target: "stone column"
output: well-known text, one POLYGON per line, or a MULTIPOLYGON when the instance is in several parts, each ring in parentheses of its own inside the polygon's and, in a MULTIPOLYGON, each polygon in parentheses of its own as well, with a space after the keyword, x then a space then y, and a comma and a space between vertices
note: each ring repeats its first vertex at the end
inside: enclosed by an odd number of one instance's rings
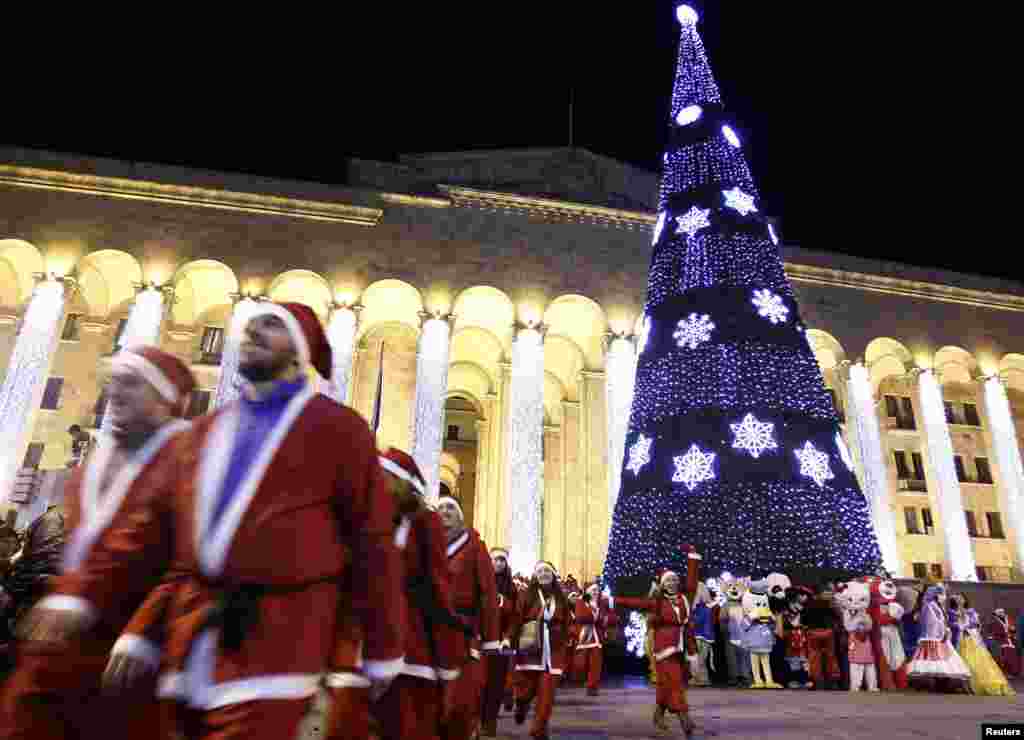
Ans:
POLYGON ((489 478, 491 482, 492 503, 490 507, 489 520, 495 542, 503 546, 507 543, 507 488, 508 480, 507 469, 509 456, 507 442, 509 423, 509 399, 511 384, 511 362, 501 361, 499 365, 499 389, 493 399, 494 421, 490 426, 491 436, 491 453, 489 478))
POLYGON ((360 306, 334 303, 331 307, 331 314, 327 329, 327 335, 332 351, 332 375, 327 394, 339 403, 348 404, 350 399, 355 351, 355 341, 358 329, 360 306))
POLYGON ((488 531, 489 510, 493 505, 490 495, 489 486, 489 451, 490 415, 487 411, 485 401, 485 412, 486 418, 476 420, 477 450, 476 475, 476 488, 474 506, 474 521, 470 524, 481 532, 486 542, 493 542, 492 533, 488 531))
POLYGON ((232 298, 234 305, 224 343, 217 390, 211 404, 211 410, 222 406, 238 398, 240 394, 240 385, 241 379, 238 375, 239 348, 246 324, 259 301, 266 300, 261 296, 253 296, 234 294, 232 298))
POLYGON ((542 440, 544 419, 544 357, 543 344, 545 327, 522 326, 517 324, 513 340, 508 435, 508 491, 507 544, 514 571, 530 573, 541 554, 543 532, 542 528, 543 484, 542 440))
POLYGON ((954 452, 945 414, 941 390, 935 374, 930 370, 919 371, 917 379, 919 401, 927 450, 928 465, 935 473, 936 498, 945 539, 946 553, 950 566, 950 579, 960 581, 976 581, 977 577, 971 540, 968 533, 961 491, 954 464, 954 452))
POLYGON ((17 473, 21 468, 32 434, 35 420, 52 364, 60 331, 70 279, 41 275, 25 310, 0 390, 0 505, 7 504, 17 473))
POLYGON ((900 561, 895 528, 894 513, 891 503, 888 474, 875 398, 867 369, 863 364, 857 363, 849 367, 848 386, 849 402, 847 406, 849 423, 855 434, 857 452, 862 466, 863 491, 871 507, 872 518, 885 569, 895 576, 900 573, 900 561))
POLYGON ((421 312, 421 331, 419 339, 417 357, 417 374, 412 435, 413 439, 412 454, 425 478, 429 497, 436 500, 439 489, 439 467, 443 441, 444 406, 447 387, 452 316, 432 315, 421 312))
POLYGON ((636 370, 636 357, 635 346, 632 337, 610 335, 606 335, 606 374, 608 457, 609 511, 613 515, 621 483, 621 474, 625 453, 625 442, 628 431, 633 398, 636 370))
POLYGON ((566 552, 564 532, 561 527, 566 518, 562 460, 561 429, 557 426, 545 425, 543 429, 544 445, 544 499, 543 514, 544 518, 543 557, 555 564, 562 574, 566 576, 566 552))
POLYGON ((983 380, 984 410, 986 418, 986 430, 991 434, 991 445, 995 453, 995 463, 994 478, 997 483, 1000 506, 1007 520, 1008 535, 1012 537, 1012 544, 1015 567, 1020 571, 1024 571, 1024 467, 1017 439, 1014 421, 1003 381, 996 375, 983 380))
MULTIPOLYGON (((159 346, 165 310, 173 301, 173 293, 170 287, 160 287, 150 284, 139 286, 120 340, 118 349, 138 345, 152 345, 159 346)), ((101 424, 101 432, 109 433, 112 418, 112 414, 105 414, 101 424)))
POLYGON ((582 456, 585 452, 585 446, 582 440, 582 406, 580 401, 562 401, 562 465, 564 472, 564 519, 561 525, 565 552, 565 562, 563 566, 566 574, 574 574, 578 580, 583 580, 586 556, 586 529, 584 525, 586 517, 585 463, 582 456))
POLYGON ((581 374, 582 427, 581 440, 584 446, 581 452, 584 475, 582 492, 585 500, 585 547, 583 567, 583 577, 590 579, 600 575, 606 550, 610 525, 607 474, 609 463, 607 458, 608 452, 605 376, 603 372, 583 370, 581 374))

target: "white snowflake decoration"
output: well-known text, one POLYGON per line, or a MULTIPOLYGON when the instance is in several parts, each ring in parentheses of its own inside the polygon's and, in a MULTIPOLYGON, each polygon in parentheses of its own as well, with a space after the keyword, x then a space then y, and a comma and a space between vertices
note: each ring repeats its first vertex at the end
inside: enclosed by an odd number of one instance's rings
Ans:
POLYGON ((675 473, 671 481, 684 483, 692 491, 701 481, 714 479, 713 464, 716 455, 712 453, 705 453, 694 443, 684 456, 674 456, 675 473))
POLYGON ((817 450, 811 442, 807 441, 802 449, 795 450, 795 453, 801 464, 801 475, 812 478, 820 488, 824 486, 825 481, 835 477, 830 468, 828 454, 817 450))
POLYGON ((677 233, 684 234, 689 238, 701 230, 711 225, 708 217, 710 213, 710 209, 701 209, 696 206, 692 206, 690 210, 682 216, 676 217, 678 224, 677 233))
POLYGON ((626 639, 626 650, 640 659, 646 655, 646 643, 647 627, 646 620, 643 614, 639 612, 634 611, 630 612, 628 624, 624 628, 624 635, 626 639))
POLYGON ((740 424, 730 424, 731 429, 735 436, 733 448, 748 451, 756 460, 766 450, 773 450, 778 448, 773 436, 774 424, 759 422, 753 415, 748 413, 740 424))
POLYGON ((726 201, 725 205, 745 216, 753 212, 758 212, 757 208, 754 204, 754 197, 743 192, 737 186, 731 190, 727 191, 723 191, 726 201))
POLYGON ((716 328, 714 323, 710 321, 710 317, 706 314, 699 316, 695 313, 691 313, 687 318, 679 321, 676 330, 673 335, 678 347, 683 348, 695 349, 700 345, 710 340, 712 331, 716 328))
POLYGON ((769 319, 772 324, 784 323, 788 317, 789 309, 784 305, 781 297, 773 293, 768 288, 754 291, 754 295, 752 302, 758 309, 759 315, 769 319))
POLYGON ((643 354, 646 348, 651 328, 651 322, 650 317, 645 315, 641 323, 640 332, 638 339, 638 355, 643 354))
POLYGON ((653 438, 647 438, 641 434, 635 443, 629 450, 629 459, 626 467, 634 473, 634 475, 638 475, 641 468, 645 465, 650 462, 650 450, 653 442, 653 438))
POLYGON ((659 214, 654 230, 652 242, 652 246, 656 244, 659 240, 667 218, 667 212, 663 211, 659 214))
POLYGON ((836 442, 839 453, 842 460, 849 470, 853 471, 854 467, 850 452, 840 432, 836 432, 836 442))

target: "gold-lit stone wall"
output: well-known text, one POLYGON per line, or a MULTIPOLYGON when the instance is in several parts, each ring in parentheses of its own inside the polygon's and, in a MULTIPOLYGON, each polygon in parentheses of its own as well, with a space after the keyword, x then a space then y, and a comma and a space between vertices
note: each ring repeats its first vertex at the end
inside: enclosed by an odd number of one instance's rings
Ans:
MULTIPOLYGON (((386 345, 380 445, 411 449, 420 311, 454 313, 447 395, 468 400, 473 409, 474 445, 445 444, 446 465, 476 525, 490 546, 503 545, 506 531, 509 367, 513 322, 530 320, 545 324, 545 427, 543 555, 582 581, 600 574, 610 526, 604 337, 608 332, 631 334, 641 312, 648 268, 656 177, 580 150, 474 153, 403 159, 399 164, 353 162, 349 187, 333 187, 0 149, 0 369, 6 368, 36 272, 73 273, 79 283, 66 312, 80 315, 78 339, 60 342, 48 375, 65 379, 58 410, 34 412, 33 441, 45 443, 42 468, 63 467, 70 453, 69 425, 91 426, 102 374, 120 320, 127 316, 138 282, 149 281, 175 289, 162 332, 162 346, 192 364, 202 389, 215 389, 220 369, 200 352, 205 330, 227 326, 236 294, 243 292, 308 303, 328 322, 332 300, 361 306, 350 390, 351 405, 368 418, 372 411, 382 342, 386 345)), ((918 430, 890 429, 883 398, 887 393, 917 399, 910 370, 935 366, 947 401, 972 402, 985 414, 978 377, 999 372, 1006 382, 1020 437, 1024 434, 1024 346, 1019 329, 1024 310, 1024 289, 997 281, 791 248, 786 250, 787 264, 825 380, 848 415, 847 367, 858 360, 868 366, 876 394, 900 552, 907 576, 913 562, 947 565, 931 479, 922 492, 904 490, 895 472, 894 450, 926 452, 917 408, 918 430), (930 508, 937 528, 933 534, 908 534, 904 508, 930 508)), ((985 511, 1001 511, 998 467, 985 418, 980 427, 951 427, 956 454, 990 459, 995 484, 962 483, 964 507, 974 512, 984 535, 985 511)), ((1014 523, 1002 515, 1008 539, 974 538, 976 561, 998 575, 1019 567, 1010 545, 1014 523)))

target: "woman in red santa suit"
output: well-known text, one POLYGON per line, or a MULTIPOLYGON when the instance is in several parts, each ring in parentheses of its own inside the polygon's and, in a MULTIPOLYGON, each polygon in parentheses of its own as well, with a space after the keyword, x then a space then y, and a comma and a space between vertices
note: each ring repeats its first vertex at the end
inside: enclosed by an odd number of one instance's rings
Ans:
POLYGON ((442 496, 438 501, 437 510, 446 532, 448 565, 452 585, 454 614, 465 628, 465 632, 456 634, 457 650, 461 664, 461 675, 447 687, 452 696, 447 700, 446 717, 441 729, 441 740, 468 740, 476 734, 481 718, 482 696, 487 676, 482 661, 483 654, 496 652, 500 647, 500 617, 493 564, 487 548, 477 531, 466 526, 462 509, 457 499, 442 496))
MULTIPOLYGON (((52 579, 49 595, 40 602, 34 614, 73 615, 84 603, 75 597, 76 586, 90 574, 83 566, 93 551, 108 546, 106 538, 133 517, 144 513, 148 497, 173 498, 177 471, 182 455, 181 434, 189 425, 180 419, 196 383, 190 371, 179 359, 156 348, 145 346, 122 350, 112 361, 112 373, 106 389, 110 427, 84 465, 76 469, 65 488, 64 506, 68 536, 60 575, 52 579)), ((0 737, 36 739, 75 737, 133 738, 153 733, 157 714, 151 682, 144 685, 149 695, 139 694, 125 701, 101 690, 101 680, 112 649, 116 649, 110 680, 120 682, 127 674, 154 676, 161 660, 158 647, 143 637, 116 639, 161 575, 158 569, 101 609, 88 609, 90 627, 75 640, 53 640, 42 624, 27 627, 26 639, 20 644, 17 669, 4 690, 0 721, 0 737)))
POLYGON ((570 606, 558 583, 554 566, 543 560, 536 565, 528 588, 520 594, 514 618, 505 636, 504 646, 516 647, 516 660, 517 682, 515 694, 515 723, 524 724, 531 703, 536 699, 537 704, 530 734, 534 739, 546 739, 557 685, 567 669, 569 632, 571 619, 570 606))
POLYGON ((666 712, 677 714, 684 733, 690 737, 696 728, 690 717, 686 694, 686 661, 696 662, 698 658, 695 641, 688 631, 690 605, 695 597, 699 576, 699 563, 701 556, 691 547, 684 548, 687 553, 687 567, 685 592, 680 592, 680 576, 670 569, 661 575, 658 586, 651 598, 612 598, 612 607, 619 605, 647 612, 648 630, 654 632, 654 653, 657 669, 657 699, 653 721, 657 730, 666 732, 669 728, 665 720, 666 712))
POLYGON ((395 543, 403 554, 405 598, 396 617, 404 626, 404 660, 398 676, 382 696, 374 697, 368 695, 370 683, 359 669, 358 627, 348 635, 348 653, 341 647, 337 664, 327 678, 334 702, 327 740, 357 739, 365 736, 366 722, 353 716, 365 707, 374 720, 381 740, 432 740, 442 719, 444 697, 451 694, 444 688, 459 676, 454 631, 461 626, 454 620, 444 531, 438 516, 425 505, 426 483, 414 459, 405 452, 391 448, 379 460, 388 477, 397 512, 395 543))
MULTIPOLYGON (((497 651, 486 656, 487 672, 487 681, 483 696, 482 708, 481 737, 496 737, 497 720, 503 700, 505 696, 512 651, 497 651)), ((494 569, 500 617, 500 633, 504 635, 511 623, 515 610, 517 594, 508 562, 508 551, 502 548, 493 548, 490 553, 494 569)))
POLYGON ((575 620, 578 631, 578 638, 575 650, 578 655, 582 655, 583 676, 585 680, 588 695, 598 696, 603 662, 603 647, 608 637, 608 631, 618 623, 618 616, 609 606, 607 599, 601 597, 599 585, 595 583, 587 587, 583 597, 575 604, 575 620))

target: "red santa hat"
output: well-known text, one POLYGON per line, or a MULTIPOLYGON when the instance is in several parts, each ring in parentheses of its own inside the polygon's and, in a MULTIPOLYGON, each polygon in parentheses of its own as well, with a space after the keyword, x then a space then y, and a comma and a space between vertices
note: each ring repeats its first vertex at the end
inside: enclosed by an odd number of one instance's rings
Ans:
POLYGON ((556 567, 549 561, 544 560, 540 560, 535 564, 534 571, 535 575, 539 567, 543 565, 547 565, 551 569, 557 579, 558 575, 558 571, 556 567))
POLYGON ((405 452, 392 447, 387 450, 379 459, 380 464, 386 472, 410 484, 414 492, 421 498, 426 498, 426 486, 425 479, 412 456, 405 452))
POLYGON ((138 374, 157 391, 157 393, 173 407, 175 415, 183 416, 187 407, 189 396, 196 387, 196 381, 190 369, 177 357, 154 346, 141 345, 123 349, 112 359, 112 367, 127 369, 138 374))
POLYGON ((260 316, 272 315, 280 319, 285 326, 295 347, 296 353, 302 366, 312 366, 323 379, 331 379, 333 363, 331 347, 318 317, 310 307, 301 303, 261 301, 243 315, 247 320, 260 316))
POLYGON ((507 562, 509 559, 509 553, 507 549, 498 547, 495 547, 490 550, 491 557, 503 557, 507 562))
POLYGON ((464 513, 462 508, 458 501, 454 498, 449 496, 443 496, 438 498, 437 504, 439 508, 441 504, 446 503, 453 505, 459 513, 460 517, 464 522, 465 518, 464 513))
POLYGON ((679 579, 679 574, 671 569, 665 569, 660 575, 658 581, 659 586, 664 586, 666 581, 669 576, 675 576, 679 579))

